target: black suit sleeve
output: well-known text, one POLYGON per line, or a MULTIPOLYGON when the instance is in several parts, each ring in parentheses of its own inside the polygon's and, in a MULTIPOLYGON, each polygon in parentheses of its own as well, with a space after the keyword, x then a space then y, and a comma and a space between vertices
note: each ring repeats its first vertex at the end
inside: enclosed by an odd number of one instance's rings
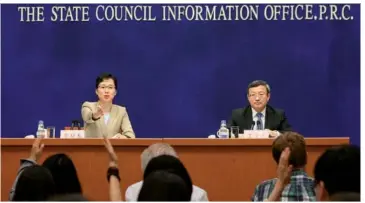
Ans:
POLYGON ((284 111, 282 113, 282 118, 280 123, 280 127, 279 131, 292 131, 291 125, 289 124, 288 120, 284 111))
POLYGON ((235 120, 235 112, 233 109, 231 116, 231 117, 228 122, 227 124, 227 128, 230 129, 231 126, 237 126, 237 124, 235 120))

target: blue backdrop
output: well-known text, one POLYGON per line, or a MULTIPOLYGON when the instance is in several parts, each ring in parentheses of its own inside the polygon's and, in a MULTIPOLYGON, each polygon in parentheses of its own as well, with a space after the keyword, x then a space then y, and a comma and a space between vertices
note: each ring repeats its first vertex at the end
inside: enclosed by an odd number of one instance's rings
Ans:
MULTIPOLYGON (((64 23, 60 22, 28 23, 20 22, 20 15, 16 5, 1 5, 1 54, 2 82, 1 137, 20 137, 35 133, 38 120, 44 120, 46 125, 55 125, 58 133, 61 128, 70 124, 72 120, 81 118, 81 104, 85 101, 95 101, 95 79, 101 72, 110 72, 118 77, 119 88, 115 103, 126 105, 137 137, 205 137, 217 131, 221 119, 229 119, 232 109, 247 106, 246 87, 252 81, 258 79, 266 80, 272 87, 271 106, 285 109, 289 120, 295 130, 308 137, 317 136, 351 136, 351 143, 360 144, 360 5, 352 5, 350 14, 354 16, 353 21, 266 21, 261 18, 259 21, 182 22, 98 22, 94 19, 87 23, 64 23)), ((50 16, 50 5, 45 8, 45 15, 50 16)), ((157 10, 161 7, 156 5, 153 10, 157 10)), ((93 5, 90 14, 96 9, 93 5)))

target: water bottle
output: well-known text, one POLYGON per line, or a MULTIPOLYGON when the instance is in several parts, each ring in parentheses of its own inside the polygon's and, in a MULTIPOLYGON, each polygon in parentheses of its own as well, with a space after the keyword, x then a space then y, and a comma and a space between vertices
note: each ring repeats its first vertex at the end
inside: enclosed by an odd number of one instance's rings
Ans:
POLYGON ((44 123, 41 119, 38 123, 38 127, 36 135, 38 139, 39 136, 40 137, 45 138, 45 132, 44 123))
POLYGON ((221 123, 220 129, 218 130, 217 135, 220 138, 229 138, 229 131, 227 127, 226 126, 226 120, 222 120, 221 123))

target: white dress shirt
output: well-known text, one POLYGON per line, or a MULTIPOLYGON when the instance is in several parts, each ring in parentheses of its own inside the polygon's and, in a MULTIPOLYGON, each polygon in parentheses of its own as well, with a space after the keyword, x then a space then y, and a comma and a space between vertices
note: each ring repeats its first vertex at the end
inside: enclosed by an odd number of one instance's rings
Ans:
MULTIPOLYGON (((252 116, 253 120, 255 123, 254 129, 252 130, 256 130, 258 129, 257 124, 257 119, 258 121, 257 113, 259 113, 252 108, 252 116)), ((265 122, 266 110, 266 106, 261 113, 262 115, 261 119, 262 121, 261 123, 262 129, 265 129, 265 122)))
MULTIPOLYGON (((125 196, 125 200, 128 201, 137 201, 140 189, 141 189, 143 182, 144 181, 140 181, 129 186, 126 191, 125 196)), ((197 186, 193 185, 193 189, 192 194, 191 201, 209 201, 208 199, 207 192, 201 188, 197 186)))
MULTIPOLYGON (((258 129, 257 122, 258 119, 257 114, 259 112, 255 111, 252 107, 252 116, 253 120, 255 123, 254 129, 252 130, 256 130, 258 129)), ((266 106, 261 113, 262 114, 261 119, 261 123, 263 131, 264 130, 266 130, 265 128, 265 124, 266 110, 266 106)), ((271 136, 280 136, 280 132, 276 130, 274 130, 275 133, 276 134, 271 136)))
POLYGON ((110 113, 106 113, 103 115, 104 119, 105 125, 107 125, 110 117, 110 113))

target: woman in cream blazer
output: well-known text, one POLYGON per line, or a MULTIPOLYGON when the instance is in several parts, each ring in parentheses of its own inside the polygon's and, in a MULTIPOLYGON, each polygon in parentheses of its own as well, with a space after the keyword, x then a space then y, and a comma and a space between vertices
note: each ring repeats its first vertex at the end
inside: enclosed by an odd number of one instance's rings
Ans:
POLYGON ((84 121, 85 131, 85 137, 90 138, 96 138, 106 136, 109 138, 135 138, 135 136, 126 108, 118 105, 113 104, 112 102, 117 92, 117 79, 110 74, 103 74, 96 79, 96 93, 99 99, 99 102, 84 102, 81 111, 82 117, 84 121))

